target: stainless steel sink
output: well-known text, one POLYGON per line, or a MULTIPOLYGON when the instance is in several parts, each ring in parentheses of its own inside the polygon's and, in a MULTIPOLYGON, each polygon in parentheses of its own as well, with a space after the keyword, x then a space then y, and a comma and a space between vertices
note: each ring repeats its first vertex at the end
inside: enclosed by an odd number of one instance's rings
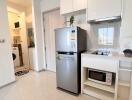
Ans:
POLYGON ((110 51, 104 51, 98 50, 91 53, 92 54, 97 55, 101 55, 108 56, 110 53, 110 51))

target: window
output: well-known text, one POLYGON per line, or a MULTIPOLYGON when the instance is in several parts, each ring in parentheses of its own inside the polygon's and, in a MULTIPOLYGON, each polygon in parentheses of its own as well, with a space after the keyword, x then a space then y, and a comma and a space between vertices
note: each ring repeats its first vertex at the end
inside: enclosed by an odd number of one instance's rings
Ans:
POLYGON ((98 41, 99 45, 113 45, 114 37, 114 27, 109 27, 105 28, 99 28, 98 31, 98 41))

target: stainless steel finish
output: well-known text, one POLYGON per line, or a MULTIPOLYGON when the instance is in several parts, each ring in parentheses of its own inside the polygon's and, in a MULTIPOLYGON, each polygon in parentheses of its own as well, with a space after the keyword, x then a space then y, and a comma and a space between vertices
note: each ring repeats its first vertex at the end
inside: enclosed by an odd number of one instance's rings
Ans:
POLYGON ((105 51, 101 50, 97 50, 93 52, 90 54, 99 55, 109 56, 110 52, 111 51, 105 50, 107 51, 103 50, 105 51))
POLYGON ((77 82, 78 84, 77 77, 77 53, 74 53, 73 55, 57 54, 57 58, 56 61, 57 65, 60 65, 58 66, 57 67, 57 71, 56 69, 57 73, 57 85, 58 87, 69 91, 74 93, 78 93, 78 87, 77 82))
POLYGON ((78 94, 80 93, 80 89, 81 83, 80 85, 81 77, 81 52, 85 51, 86 49, 86 32, 80 28, 78 27, 67 27, 63 28, 60 28, 55 30, 55 35, 56 41, 55 39, 56 47, 56 69, 57 83, 57 87, 68 91, 73 93, 78 94))
POLYGON ((113 17, 105 18, 101 19, 89 20, 88 23, 93 23, 106 22, 110 22, 117 21, 121 21, 121 16, 115 16, 113 17))
POLYGON ((55 39, 56 45, 56 51, 59 51, 64 52, 62 51, 71 52, 80 52, 86 50, 86 33, 85 35, 86 31, 82 29, 81 29, 78 27, 67 27, 63 28, 60 28, 55 30, 55 35, 56 41, 55 39))
POLYGON ((67 28, 59 29, 55 30, 56 35, 55 33, 56 41, 56 51, 62 51, 73 52, 71 51, 77 52, 77 31, 76 33, 77 29, 76 28, 78 27, 72 28, 73 27, 69 27, 67 28), (73 33, 72 30, 75 30, 73 33))

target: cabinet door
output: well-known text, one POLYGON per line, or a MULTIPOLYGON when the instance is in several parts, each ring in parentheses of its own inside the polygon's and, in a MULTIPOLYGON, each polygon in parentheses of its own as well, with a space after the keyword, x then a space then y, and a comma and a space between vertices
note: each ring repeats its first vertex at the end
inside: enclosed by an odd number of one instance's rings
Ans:
POLYGON ((132 6, 132 0, 124 0, 123 4, 123 8, 122 19, 121 32, 121 38, 130 37, 132 37, 132 12, 131 14, 132 6))
POLYGON ((122 21, 120 33, 120 46, 122 50, 126 49, 127 48, 132 49, 132 12, 131 14, 132 6, 132 0, 124 0, 123 2, 123 6, 122 21))
POLYGON ((116 16, 120 16, 121 14, 121 0, 88 0, 88 13, 87 11, 88 15, 88 21, 91 20, 100 19, 112 17, 116 16))
POLYGON ((61 14, 65 14, 68 13, 73 12, 73 0, 60 0, 60 12, 61 14))
POLYGON ((76 11, 86 9, 87 5, 87 0, 73 0, 73 7, 74 11, 76 11))

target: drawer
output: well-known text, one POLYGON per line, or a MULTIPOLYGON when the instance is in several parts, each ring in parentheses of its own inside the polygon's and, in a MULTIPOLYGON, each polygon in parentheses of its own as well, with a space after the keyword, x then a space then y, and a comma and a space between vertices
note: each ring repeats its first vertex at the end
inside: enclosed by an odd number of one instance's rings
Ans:
POLYGON ((95 56, 82 56, 82 63, 81 61, 82 67, 86 67, 100 70, 112 72, 117 72, 118 71, 119 61, 119 60, 107 57, 103 57, 99 56, 101 57, 95 56))

